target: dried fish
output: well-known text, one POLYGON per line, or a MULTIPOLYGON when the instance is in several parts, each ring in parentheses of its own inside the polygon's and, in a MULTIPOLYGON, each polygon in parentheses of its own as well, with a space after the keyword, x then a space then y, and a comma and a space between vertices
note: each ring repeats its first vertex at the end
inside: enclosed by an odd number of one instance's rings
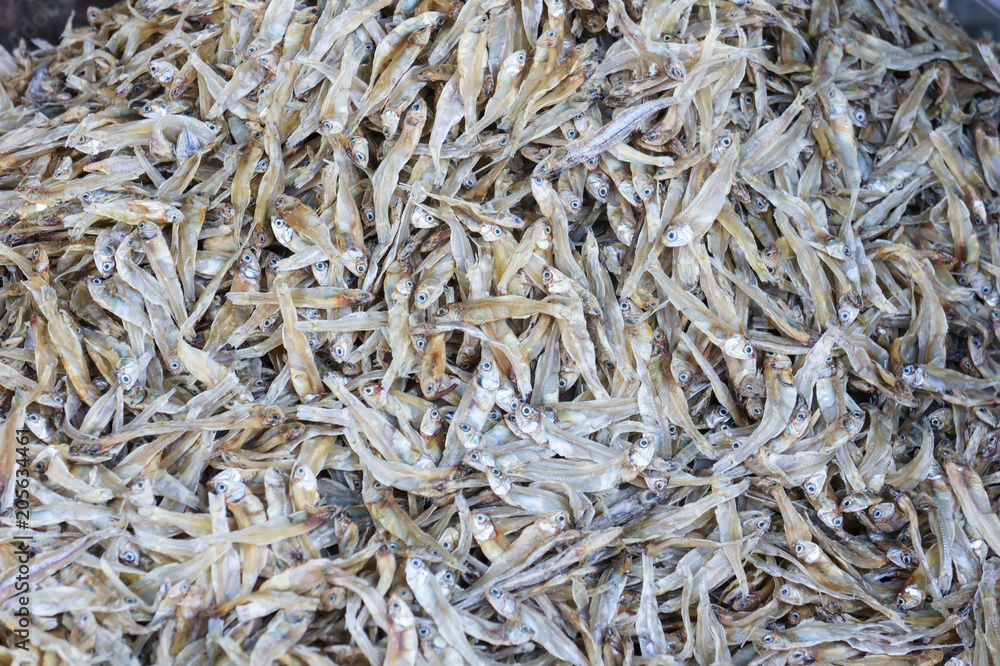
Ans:
POLYGON ((17 663, 408 664, 983 664, 1000 662, 1000 518, 1000 159, 997 45, 971 40, 935 2, 861 2, 497 2, 136 0, 86 14, 87 26, 0 55, 0 504, 6 649, 17 663), (25 549, 31 595, 26 614, 15 611, 25 549), (23 621, 29 624, 26 659, 15 659, 23 621))

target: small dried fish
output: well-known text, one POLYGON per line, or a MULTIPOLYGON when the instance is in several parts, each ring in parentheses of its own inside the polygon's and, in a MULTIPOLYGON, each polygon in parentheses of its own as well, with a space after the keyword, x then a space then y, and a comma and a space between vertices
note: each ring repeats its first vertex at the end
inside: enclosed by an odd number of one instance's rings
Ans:
POLYGON ((1000 467, 1000 107, 997 45, 971 40, 935 2, 533 0, 526 2, 136 0, 86 12, 87 27, 67 27, 58 46, 36 41, 0 55, 0 511, 8 660, 36 664, 692 664, 1000 664, 1000 467), (23 546, 27 544, 31 605, 20 614, 23 546), (28 623, 27 657, 21 655, 17 620, 28 623))

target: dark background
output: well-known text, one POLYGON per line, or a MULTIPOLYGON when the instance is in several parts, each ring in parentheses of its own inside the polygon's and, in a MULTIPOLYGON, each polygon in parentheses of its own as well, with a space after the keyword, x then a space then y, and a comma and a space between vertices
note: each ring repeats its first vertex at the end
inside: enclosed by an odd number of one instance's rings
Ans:
POLYGON ((78 26, 86 24, 86 12, 89 6, 104 8, 112 6, 118 0, 0 0, 0 43, 9 48, 17 45, 22 38, 28 40, 30 48, 32 38, 38 38, 57 43, 71 13, 74 13, 74 24, 78 26))
MULTIPOLYGON (((57 44, 71 12, 74 12, 74 24, 78 26, 85 24, 85 15, 88 7, 107 8, 118 0, 0 0, 0 43, 9 48, 17 45, 22 38, 29 41, 34 38, 40 38, 57 44)), ((1000 0, 949 0, 948 8, 969 32, 974 37, 1000 38, 1000 0)))

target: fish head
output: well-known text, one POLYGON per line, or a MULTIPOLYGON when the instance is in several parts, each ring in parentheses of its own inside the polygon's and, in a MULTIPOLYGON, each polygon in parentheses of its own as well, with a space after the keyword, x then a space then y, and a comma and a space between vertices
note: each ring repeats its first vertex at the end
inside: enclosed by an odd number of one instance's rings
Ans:
POLYGON ((424 413, 421 419, 420 430, 421 435, 425 437, 432 437, 438 433, 441 429, 443 421, 440 411, 436 408, 432 408, 424 413))
POLYGON ((726 339, 723 343, 723 350, 724 354, 733 358, 741 360, 750 361, 756 360, 756 355, 754 347, 744 335, 740 334, 734 334, 726 339))
POLYGON ((925 371, 918 366, 911 364, 907 364, 902 371, 901 378, 904 383, 912 389, 920 388, 923 384, 925 379, 925 371))
POLYGON ((485 593, 486 599, 500 615, 506 618, 513 618, 517 612, 517 602, 512 594, 496 586, 491 586, 485 593))
POLYGON ((527 624, 516 619, 509 619, 504 626, 504 632, 507 639, 512 645, 521 645, 530 642, 535 635, 534 629, 527 624))
POLYGON ((503 498, 510 494, 513 488, 513 484, 510 480, 499 467, 487 467, 486 477, 492 491, 499 497, 503 498))
POLYGON ((893 543, 887 547, 885 552, 887 559, 894 564, 904 569, 910 569, 913 565, 913 559, 912 551, 907 547, 900 543, 893 543))
POLYGON ((472 531, 473 537, 479 542, 491 540, 497 538, 498 534, 497 530, 493 522, 485 513, 479 512, 473 514, 472 531))
POLYGON ((653 460, 655 447, 648 437, 640 437, 630 448, 627 457, 629 465, 635 470, 641 470, 646 468, 653 460))
POLYGON ((397 594, 393 594, 388 600, 387 609, 387 617, 390 623, 391 630, 402 631, 413 627, 415 623, 415 619, 411 608, 408 603, 397 594))
POLYGON ((797 558, 808 564, 812 564, 821 561, 822 557, 822 552, 820 547, 815 543, 801 540, 797 540, 792 545, 793 550, 797 558))
POLYGON ((777 632, 770 632, 761 637, 760 644, 764 650, 775 651, 786 651, 790 649, 792 645, 791 641, 786 637, 777 632))
POLYGON ((526 434, 530 435, 541 431, 542 427, 541 414, 535 407, 526 402, 521 402, 514 412, 518 428, 526 434))
POLYGON ((806 596, 804 589, 800 586, 794 583, 786 581, 775 592, 776 596, 782 601, 789 604, 797 606, 804 605, 806 596))

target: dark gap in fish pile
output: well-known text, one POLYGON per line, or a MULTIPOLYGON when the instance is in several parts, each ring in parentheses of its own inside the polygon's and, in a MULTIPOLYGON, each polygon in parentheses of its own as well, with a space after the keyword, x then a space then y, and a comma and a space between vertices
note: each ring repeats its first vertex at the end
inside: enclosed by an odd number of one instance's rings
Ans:
POLYGON ((32 549, 28 646, 35 662, 75 664, 497 664, 974 665, 1000 662, 1000 516, 1000 306, 1000 64, 995 43, 970 39, 938 5, 920 0, 767 0, 319 1, 140 0, 77 10, 75 25, 64 31, 71 2, 54 1, 59 21, 34 3, 0 5, 0 21, 12 39, 0 52, 0 563, 0 658, 16 658, 18 543, 32 549), (25 32, 25 10, 47 20, 25 32))

